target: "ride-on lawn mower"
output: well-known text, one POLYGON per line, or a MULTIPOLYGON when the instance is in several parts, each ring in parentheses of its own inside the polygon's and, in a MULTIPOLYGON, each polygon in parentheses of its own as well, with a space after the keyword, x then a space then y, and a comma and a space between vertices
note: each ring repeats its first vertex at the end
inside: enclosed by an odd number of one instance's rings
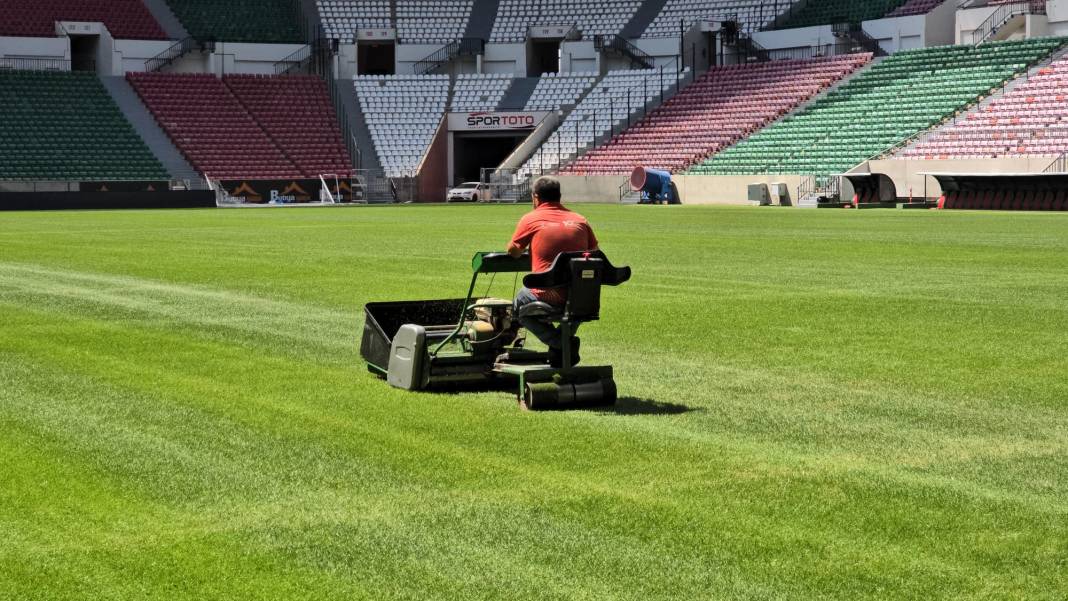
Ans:
POLYGON ((473 275, 466 299, 369 303, 365 307, 365 322, 360 352, 370 371, 383 377, 394 387, 409 390, 438 390, 447 388, 515 385, 521 407, 533 410, 598 407, 614 404, 617 396, 611 366, 577 366, 572 363, 577 350, 571 348, 575 328, 581 323, 599 319, 601 285, 621 285, 631 277, 630 267, 614 267, 601 251, 560 253, 548 271, 527 274, 522 281, 529 288, 567 288, 568 298, 564 308, 538 302, 523 306, 521 315, 514 315, 512 300, 473 297, 479 274, 522 273, 532 270, 529 253, 516 258, 504 253, 477 252, 472 261, 473 275), (526 337, 517 318, 531 316, 560 323, 563 345, 558 367, 550 365, 550 353, 524 348, 526 337))

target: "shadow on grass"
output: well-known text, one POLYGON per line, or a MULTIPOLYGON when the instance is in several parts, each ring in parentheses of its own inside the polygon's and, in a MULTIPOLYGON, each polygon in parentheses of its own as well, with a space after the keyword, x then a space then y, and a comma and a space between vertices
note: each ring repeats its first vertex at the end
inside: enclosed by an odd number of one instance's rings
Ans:
POLYGON ((693 408, 686 405, 635 397, 619 397, 614 406, 596 409, 599 413, 621 415, 673 415, 704 410, 699 408, 693 408))

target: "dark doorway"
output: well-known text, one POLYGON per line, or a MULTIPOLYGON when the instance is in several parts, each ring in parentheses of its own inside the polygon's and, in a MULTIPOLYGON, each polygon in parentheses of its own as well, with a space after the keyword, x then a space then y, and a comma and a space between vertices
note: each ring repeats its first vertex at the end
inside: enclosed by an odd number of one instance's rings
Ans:
POLYGON ((537 40, 531 42, 530 60, 528 66, 528 76, 539 76, 543 73, 555 73, 559 72, 560 64, 561 40, 537 40))
POLYGON ((520 133, 503 132, 468 134, 458 133, 454 135, 454 165, 453 182, 457 183, 480 180, 482 168, 497 168, 526 138, 530 132, 524 131, 520 133))
POLYGON ((357 45, 357 73, 363 75, 391 75, 395 73, 395 65, 396 49, 394 43, 370 43, 362 42, 357 45))
POLYGON ((71 67, 73 71, 77 71, 96 72, 96 60, 99 44, 99 36, 70 35, 71 47, 71 67))

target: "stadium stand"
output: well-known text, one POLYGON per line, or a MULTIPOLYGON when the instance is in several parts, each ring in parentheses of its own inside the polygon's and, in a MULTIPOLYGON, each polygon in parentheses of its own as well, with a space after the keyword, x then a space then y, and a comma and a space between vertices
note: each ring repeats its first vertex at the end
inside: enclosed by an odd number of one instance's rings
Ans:
POLYGON ((224 82, 267 134, 297 167, 303 176, 312 177, 325 173, 342 174, 351 171, 352 162, 340 133, 336 113, 324 80, 314 75, 296 75, 269 77, 249 75, 229 75, 224 78, 224 82))
POLYGON ((183 25, 193 37, 230 42, 270 43, 304 43, 303 37, 297 25, 298 21, 297 5, 291 0, 166 0, 183 25))
POLYGON ((353 43, 355 36, 355 31, 362 28, 373 29, 392 28, 390 0, 318 0, 317 5, 325 33, 328 38, 338 39, 343 43, 353 43))
POLYGON ((673 171, 687 168, 694 162, 733 143, 793 109, 801 103, 871 60, 870 53, 803 60, 787 60, 753 64, 716 67, 606 144, 589 152, 563 170, 569 173, 592 174, 630 173, 635 166, 644 164, 673 171))
POLYGON ((195 168, 213 179, 314 177, 322 173, 346 172, 349 164, 340 137, 325 87, 302 76, 253 77, 247 76, 229 76, 225 81, 212 75, 194 74, 128 73, 127 78, 175 144, 195 168))
POLYGON ((641 0, 614 0, 610 2, 587 0, 501 0, 489 42, 509 43, 525 41, 530 27, 542 25, 574 25, 582 32, 584 39, 591 39, 595 35, 618 34, 634 15, 641 4, 641 0))
POLYGON ((828 175, 848 170, 863 161, 884 152, 914 135, 930 128, 997 88, 1064 43, 1062 38, 1041 38, 1018 41, 989 43, 978 46, 948 46, 898 52, 871 67, 797 113, 775 123, 691 169, 690 173, 727 175, 775 173, 814 175, 828 175))
POLYGON ((461 74, 456 79, 453 96, 450 106, 450 110, 462 112, 473 111, 491 111, 497 108, 512 82, 511 74, 461 74))
POLYGON ((543 73, 524 108, 526 111, 556 110, 565 105, 572 105, 577 104, 583 94, 597 82, 597 75, 592 72, 574 72, 563 74, 555 74, 543 73))
POLYGON ((987 105, 975 109, 945 128, 934 133, 925 140, 899 154, 897 158, 921 159, 996 158, 1019 156, 1059 156, 1068 150, 1068 58, 1061 58, 987 105))
POLYGON ((800 3, 797 9, 790 12, 778 28, 783 29, 822 25, 830 25, 838 23, 859 23, 863 21, 882 18, 905 3, 907 0, 820 0, 800 3))
POLYGON ((908 0, 906 3, 887 13, 886 17, 895 17, 927 14, 929 12, 943 3, 944 0, 908 0))
POLYGON ((689 75, 689 68, 680 73, 664 73, 662 89, 658 70, 627 70, 609 71, 602 79, 581 101, 558 128, 534 154, 519 171, 521 175, 556 169, 560 164, 610 131, 622 120, 627 120, 645 108, 646 104, 672 88, 689 75))
POLYGON ((736 19, 743 30, 748 31, 757 29, 777 16, 777 11, 789 6, 790 2, 769 2, 765 0, 667 0, 662 9, 641 37, 676 37, 680 35, 680 23, 685 23, 687 27, 699 19, 730 18, 736 19))
POLYGON ((167 180, 170 176, 129 124, 94 74, 76 72, 0 71, 0 103, 4 108, 0 113, 0 180, 64 180, 87 181, 114 180, 167 180))
POLYGON ((397 26, 397 33, 400 40, 405 43, 430 44, 447 44, 462 37, 469 19, 472 7, 472 0, 453 0, 449 2, 442 2, 419 0, 398 0, 396 4, 397 26))
POLYGON ((412 75, 391 75, 387 76, 360 76, 354 80, 355 90, 365 117, 377 155, 388 176, 399 177, 414 173, 443 118, 449 93, 449 75, 416 76, 412 75))
POLYGON ((166 33, 140 0, 111 0, 107 2, 76 0, 3 0, 0 4, 0 36, 56 37, 55 21, 77 21, 102 22, 115 39, 167 39, 166 33))

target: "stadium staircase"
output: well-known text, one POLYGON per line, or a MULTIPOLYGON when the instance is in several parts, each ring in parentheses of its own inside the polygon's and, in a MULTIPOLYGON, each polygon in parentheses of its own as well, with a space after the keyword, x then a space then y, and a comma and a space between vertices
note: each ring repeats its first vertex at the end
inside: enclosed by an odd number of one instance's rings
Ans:
POLYGON ((903 51, 894 54, 801 111, 762 130, 691 169, 689 173, 720 175, 786 174, 810 175, 822 178, 849 170, 864 161, 881 155, 911 137, 936 125, 1007 82, 1033 64, 1047 57, 1065 42, 1059 38, 1042 38, 1020 41, 991 43, 980 46, 952 46, 903 51))
POLYGON ((126 120, 95 74, 75 72, 0 71, 0 125, 0 180, 45 181, 169 180, 168 173, 126 120))
POLYGON ((305 41, 298 25, 298 11, 294 0, 167 0, 168 4, 190 34, 197 38, 228 42, 271 43, 288 43, 301 44, 305 41))
POLYGON ((511 85, 498 105, 497 109, 503 111, 522 111, 531 97, 538 83, 540 78, 536 77, 514 78, 511 85))
POLYGON ((352 79, 338 79, 335 84, 337 89, 337 94, 345 113, 350 132, 352 133, 357 151, 357 156, 353 157, 357 168, 362 169, 381 170, 382 166, 374 146, 366 120, 361 106, 354 90, 354 83, 352 79))
POLYGON ((160 25, 166 33, 167 37, 174 40, 182 40, 190 37, 189 33, 182 24, 165 0, 143 0, 144 5, 160 25))
POLYGON ((667 4, 667 0, 644 0, 628 23, 622 29, 619 35, 627 39, 636 39, 641 37, 667 4))
POLYGON ((491 34, 494 22, 497 16, 500 0, 474 0, 470 17, 467 23, 463 38, 488 40, 491 34))
POLYGON ((187 187, 191 189, 207 189, 206 182, 186 160, 160 127, 151 113, 143 104, 137 94, 124 77, 114 76, 101 76, 101 81, 104 87, 144 142, 170 175, 171 179, 187 182, 187 187))

